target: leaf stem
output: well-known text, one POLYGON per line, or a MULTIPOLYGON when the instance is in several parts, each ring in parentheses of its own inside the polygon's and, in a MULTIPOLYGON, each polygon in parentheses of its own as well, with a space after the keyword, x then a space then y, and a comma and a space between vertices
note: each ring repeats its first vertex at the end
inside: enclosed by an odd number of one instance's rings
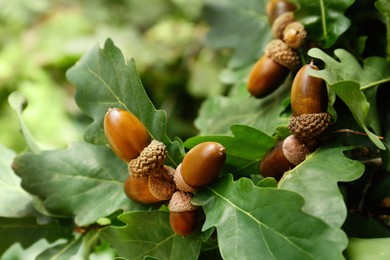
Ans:
POLYGON ((326 21, 325 14, 325 9, 323 0, 318 1, 320 2, 321 18, 323 34, 325 40, 325 42, 328 34, 327 33, 326 21))
POLYGON ((390 82, 390 76, 389 78, 385 78, 381 80, 375 81, 369 84, 365 85, 360 88, 361 90, 365 90, 369 88, 373 87, 386 82, 390 82))
MULTIPOLYGON (((365 136, 369 136, 365 133, 361 132, 350 129, 339 129, 332 132, 335 133, 347 133, 359 135, 365 136)), ((381 140, 384 140, 384 137, 380 136, 377 137, 381 140)))

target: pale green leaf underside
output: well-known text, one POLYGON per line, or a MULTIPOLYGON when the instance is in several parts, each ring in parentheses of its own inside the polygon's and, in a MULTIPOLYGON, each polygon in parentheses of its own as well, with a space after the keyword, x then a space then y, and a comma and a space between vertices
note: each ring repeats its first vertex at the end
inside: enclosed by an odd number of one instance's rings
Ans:
POLYGON ((24 190, 22 188, 20 184, 21 180, 13 171, 11 167, 14 158, 16 154, 12 151, 8 149, 0 144, 0 198, 1 202, 0 211, 0 217, 13 217, 17 218, 21 217, 32 216, 33 214, 33 209, 31 205, 32 199, 31 195, 24 190))

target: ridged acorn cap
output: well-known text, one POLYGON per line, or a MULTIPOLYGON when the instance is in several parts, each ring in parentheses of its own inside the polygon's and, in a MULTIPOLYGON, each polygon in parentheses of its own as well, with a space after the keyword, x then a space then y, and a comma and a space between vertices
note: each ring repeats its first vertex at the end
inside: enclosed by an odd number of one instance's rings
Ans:
POLYGON ((285 156, 293 165, 297 165, 305 160, 307 154, 311 153, 311 149, 293 135, 289 135, 283 142, 283 147, 282 145, 283 152, 285 156))
POLYGON ((291 133, 298 139, 305 144, 310 147, 314 147, 318 145, 322 140, 324 136, 328 131, 333 122, 332 116, 328 113, 314 113, 310 114, 304 114, 297 116, 291 116, 288 128, 289 127, 291 133))
POLYGON ((172 212, 179 212, 194 211, 198 209, 198 206, 193 205, 191 202, 191 195, 192 194, 181 191, 176 191, 172 196, 168 205, 169 210, 172 212))
POLYGON ((154 170, 159 168, 164 162, 166 158, 167 151, 166 150, 166 146, 161 142, 154 140, 152 140, 150 144, 145 148, 143 150, 138 157, 132 160, 128 164, 128 169, 129 173, 135 176, 146 176, 152 174, 154 170))
POLYGON ((279 39, 274 39, 268 43, 265 49, 265 55, 271 58, 283 66, 286 67, 291 70, 294 70, 299 67, 300 63, 300 58, 297 52, 288 46, 286 43, 279 39))

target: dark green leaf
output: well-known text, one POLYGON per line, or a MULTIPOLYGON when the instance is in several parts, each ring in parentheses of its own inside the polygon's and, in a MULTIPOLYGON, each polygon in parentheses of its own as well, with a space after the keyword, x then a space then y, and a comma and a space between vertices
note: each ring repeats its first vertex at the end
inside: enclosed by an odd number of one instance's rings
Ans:
POLYGON ((348 237, 371 238, 375 238, 390 237, 390 228, 385 226, 381 224, 376 220, 370 217, 364 217, 360 215, 356 214, 350 213, 347 218, 342 228, 347 233, 348 237))
POLYGON ((291 0, 299 7, 295 14, 296 19, 304 24, 305 28, 308 32, 309 37, 317 41, 324 41, 324 48, 329 48, 335 43, 339 36, 345 32, 350 27, 350 20, 344 16, 345 11, 353 4, 354 0, 342 0, 338 1, 328 0, 319 0, 315 1, 309 0, 291 0))
POLYGON ((71 235, 72 231, 72 227, 59 225, 57 222, 53 221, 49 223, 41 225, 36 223, 36 218, 0 218, 0 235, 1 239, 0 248, 0 255, 2 255, 6 249, 14 243, 19 243, 25 248, 31 245, 41 238, 45 238, 48 242, 53 242, 61 238, 67 238, 71 235))
POLYGON ((271 31, 267 16, 265 12, 266 0, 249 0, 233 1, 227 0, 213 1, 209 0, 205 2, 204 14, 204 18, 210 24, 211 29, 207 36, 206 43, 215 48, 230 48, 234 50, 234 54, 230 62, 230 67, 241 67, 253 62, 258 59, 264 50, 265 46, 271 38, 271 31))
POLYGON ((346 250, 345 255, 347 259, 362 260, 370 259, 381 260, 388 260, 390 257, 390 248, 389 246, 390 242, 390 238, 374 238, 370 239, 350 238, 349 244, 346 250))
POLYGON ((310 56, 323 60, 326 64, 326 68, 318 71, 313 70, 309 71, 311 75, 324 79, 329 85, 331 89, 335 91, 336 95, 340 97, 350 110, 356 121, 363 129, 374 144, 379 148, 384 150, 385 146, 378 137, 368 128, 377 128, 378 122, 377 111, 370 111, 370 105, 363 90, 377 86, 379 84, 390 81, 390 62, 378 57, 368 57, 365 61, 362 68, 354 56, 348 52, 342 49, 335 50, 334 54, 340 61, 335 60, 320 49, 314 48, 308 51, 310 56), (370 114, 370 120, 366 119, 368 114, 370 114))
POLYGON ((93 122, 86 131, 85 138, 88 142, 102 144, 106 142, 103 130, 103 120, 108 107, 116 107, 130 111, 143 122, 153 138, 165 143, 169 152, 168 157, 173 164, 177 165, 182 158, 182 144, 177 141, 171 142, 166 133, 166 115, 164 111, 156 110, 147 95, 143 87, 136 69, 134 60, 126 63, 122 53, 109 38, 102 49, 96 47, 88 53, 82 57, 80 61, 67 71, 67 77, 71 83, 75 85, 77 90, 75 99, 80 108, 89 116, 93 118, 93 122))
POLYGON ((185 238, 175 235, 172 230, 169 223, 169 212, 155 211, 146 212, 134 211, 120 215, 118 219, 127 224, 125 227, 109 227, 102 231, 102 237, 108 241, 118 253, 120 257, 124 257, 133 260, 144 259, 144 257, 156 257, 160 259, 169 259, 173 260, 178 259, 197 259, 199 255, 201 244, 201 237, 196 233, 185 238))
POLYGON ((32 216, 34 211, 31 205, 32 199, 30 194, 23 190, 20 184, 21 180, 13 171, 11 167, 12 162, 15 156, 15 153, 0 144, 0 199, 1 197, 0 216, 3 217, 21 217, 32 216))
POLYGON ((364 173, 364 166, 361 162, 352 160, 347 157, 342 153, 350 148, 343 147, 325 147, 319 149, 315 152, 307 157, 305 161, 298 165, 293 169, 285 174, 279 183, 279 188, 293 191, 301 195, 305 200, 305 205, 303 210, 321 219, 333 227, 341 227, 345 220, 347 215, 347 209, 342 195, 338 187, 338 182, 348 182, 358 178, 364 173))
POLYGON ((38 256, 35 260, 57 259, 70 259, 76 255, 80 248, 82 241, 81 236, 78 237, 78 238, 70 240, 69 242, 61 244, 59 244, 44 251, 40 254, 38 256))
POLYGON ((108 215, 119 209, 127 210, 140 207, 140 205, 129 200, 125 195, 123 191, 123 183, 128 175, 127 169, 127 165, 113 154, 112 151, 105 146, 101 146, 84 143, 76 143, 68 149, 64 150, 45 151, 40 154, 27 153, 16 157, 14 164, 14 170, 22 179, 22 187, 32 194, 37 195, 44 201, 44 205, 47 210, 52 213, 67 216, 75 216, 76 223, 81 226, 91 224, 101 217, 108 215))
POLYGON ((280 116, 284 109, 282 102, 290 93, 289 92, 291 81, 289 78, 281 87, 268 97, 261 99, 257 99, 253 97, 244 96, 236 97, 224 97, 220 96, 211 98, 204 102, 200 110, 199 115, 195 122, 196 125, 200 131, 200 135, 226 134, 230 132, 230 126, 237 124, 242 124, 256 128, 268 135, 273 135, 277 126, 288 124, 289 118, 280 116))
POLYGON ((387 33, 386 37, 387 41, 387 58, 390 59, 390 2, 387 0, 379 0, 375 2, 375 5, 379 11, 383 14, 384 18, 383 17, 385 26, 386 24, 387 29, 387 33))
POLYGON ((192 201, 196 204, 202 205, 206 215, 206 221, 202 230, 215 226, 217 230, 218 240, 221 254, 224 259, 342 259, 342 251, 348 246, 345 234, 338 229, 330 227, 324 222, 300 210, 304 204, 304 200, 294 192, 278 189, 257 187, 248 179, 242 178, 233 183, 232 175, 228 175, 212 186, 198 192, 192 201))
POLYGON ((231 173, 248 176, 258 171, 259 163, 260 160, 276 143, 275 139, 254 128, 243 125, 232 125, 231 130, 233 136, 228 135, 206 136, 199 136, 188 139, 185 143, 186 147, 190 148, 202 142, 209 141, 213 141, 221 143, 226 149, 226 154, 225 171, 231 173))

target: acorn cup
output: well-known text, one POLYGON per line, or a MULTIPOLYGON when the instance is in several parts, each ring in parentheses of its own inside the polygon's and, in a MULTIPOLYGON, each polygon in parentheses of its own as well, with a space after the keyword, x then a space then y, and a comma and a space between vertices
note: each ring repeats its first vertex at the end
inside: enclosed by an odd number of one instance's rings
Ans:
POLYGON ((129 112, 118 108, 109 108, 104 119, 104 130, 109 144, 116 155, 128 164, 129 175, 124 184, 124 193, 132 200, 144 204, 151 204, 163 201, 169 200, 176 189, 173 179, 173 175, 174 169, 164 165, 167 151, 164 144, 156 140, 152 140, 146 128, 139 119, 129 112))

